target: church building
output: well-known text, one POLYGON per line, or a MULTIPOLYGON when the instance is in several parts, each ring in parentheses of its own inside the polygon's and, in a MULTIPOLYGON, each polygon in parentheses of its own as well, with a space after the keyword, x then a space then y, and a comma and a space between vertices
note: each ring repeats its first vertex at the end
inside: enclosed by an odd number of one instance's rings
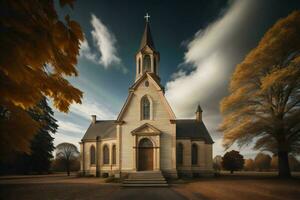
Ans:
POLYGON ((159 75, 160 61, 160 54, 156 49, 150 31, 150 24, 147 18, 140 46, 135 56, 136 66, 136 72, 135 81, 129 89, 129 94, 117 118, 113 120, 97 119, 95 115, 92 115, 91 123, 80 143, 81 161, 81 172, 86 175, 93 175, 97 176, 108 175, 113 175, 117 177, 124 177, 131 173, 136 173, 140 171, 152 171, 161 172, 165 177, 176 178, 179 176, 198 176, 212 174, 212 149, 213 141, 202 120, 202 110, 200 105, 196 108, 195 119, 177 119, 164 94, 164 88, 161 84, 159 75))

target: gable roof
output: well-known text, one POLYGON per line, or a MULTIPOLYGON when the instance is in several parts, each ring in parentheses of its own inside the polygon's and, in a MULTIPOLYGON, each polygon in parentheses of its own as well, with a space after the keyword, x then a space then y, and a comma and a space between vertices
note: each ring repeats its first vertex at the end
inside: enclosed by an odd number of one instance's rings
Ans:
POLYGON ((157 134, 161 134, 161 131, 152 125, 147 123, 146 123, 142 125, 130 132, 133 134, 133 135, 139 133, 143 132, 145 130, 150 133, 157 134))
POLYGON ((94 140, 98 137, 100 137, 100 139, 111 138, 116 138, 116 129, 117 123, 115 123, 115 120, 99 120, 94 123, 91 123, 85 134, 82 139, 82 141, 87 140, 94 140))
POLYGON ((153 80, 155 82, 153 82, 155 87, 159 90, 163 90, 164 92, 164 87, 160 84, 160 80, 158 76, 151 72, 147 72, 143 74, 130 88, 131 90, 135 90, 138 86, 144 79, 148 77, 148 78, 153 80))
POLYGON ((158 81, 153 74, 154 73, 147 73, 149 72, 145 73, 129 88, 129 94, 119 114, 117 118, 117 122, 121 122, 122 120, 122 118, 133 96, 134 91, 144 79, 148 77, 148 80, 152 82, 158 91, 160 98, 164 104, 170 116, 170 120, 175 120, 176 118, 174 113, 166 99, 164 95, 164 88, 160 85, 158 81))
POLYGON ((212 144, 214 143, 207 129, 202 121, 200 121, 200 122, 194 119, 178 119, 180 120, 176 120, 176 138, 179 139, 202 139, 208 144, 212 144))

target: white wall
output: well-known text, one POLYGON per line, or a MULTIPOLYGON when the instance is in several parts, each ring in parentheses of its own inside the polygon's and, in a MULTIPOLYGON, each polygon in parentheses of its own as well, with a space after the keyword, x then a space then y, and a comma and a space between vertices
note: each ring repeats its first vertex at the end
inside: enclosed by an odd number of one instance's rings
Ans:
POLYGON ((144 124, 145 123, 149 123, 163 132, 161 135, 161 147, 160 151, 161 159, 161 169, 171 170, 176 168, 175 163, 175 133, 176 129, 175 124, 171 124, 170 120, 170 116, 158 93, 158 92, 154 85, 149 80, 149 87, 145 87, 144 83, 147 78, 146 78, 135 91, 128 108, 125 112, 123 119, 124 123, 121 128, 122 145, 122 165, 122 170, 133 170, 134 166, 134 154, 133 150, 134 142, 134 138, 131 134, 131 131, 144 124), (140 100, 146 93, 152 99, 153 119, 151 120, 141 120, 140 115, 141 111, 140 100))

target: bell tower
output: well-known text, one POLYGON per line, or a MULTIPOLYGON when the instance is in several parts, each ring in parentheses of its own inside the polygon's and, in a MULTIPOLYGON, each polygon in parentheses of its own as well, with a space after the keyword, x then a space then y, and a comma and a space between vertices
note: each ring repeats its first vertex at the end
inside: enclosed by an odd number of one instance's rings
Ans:
POLYGON ((148 12, 145 17, 145 27, 141 42, 140 47, 137 53, 136 54, 136 77, 135 81, 136 81, 145 73, 150 73, 156 77, 159 81, 159 72, 158 74, 160 56, 158 51, 156 51, 152 37, 150 29, 150 24, 149 20, 150 16, 149 17, 148 12))

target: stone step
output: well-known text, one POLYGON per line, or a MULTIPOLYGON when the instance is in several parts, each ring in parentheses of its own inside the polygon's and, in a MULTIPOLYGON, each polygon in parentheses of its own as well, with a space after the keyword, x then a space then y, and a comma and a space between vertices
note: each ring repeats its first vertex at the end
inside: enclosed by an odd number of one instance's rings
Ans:
POLYGON ((128 183, 129 184, 145 183, 150 184, 148 183, 155 184, 165 184, 167 183, 166 180, 124 180, 123 183, 126 184, 128 183))
POLYGON ((160 173, 131 173, 128 178, 163 178, 162 174, 160 173))
POLYGON ((124 187, 168 187, 168 184, 147 184, 143 183, 135 184, 127 184, 125 183, 121 185, 124 187))
POLYGON ((165 178, 150 178, 152 179, 148 178, 136 178, 132 179, 126 179, 123 181, 132 181, 130 180, 135 181, 145 181, 149 180, 154 181, 165 181, 165 178))
POLYGON ((128 178, 123 181, 122 186, 127 187, 164 187, 168 186, 167 182, 161 172, 153 171, 149 172, 138 172, 130 173, 128 177, 128 178))

